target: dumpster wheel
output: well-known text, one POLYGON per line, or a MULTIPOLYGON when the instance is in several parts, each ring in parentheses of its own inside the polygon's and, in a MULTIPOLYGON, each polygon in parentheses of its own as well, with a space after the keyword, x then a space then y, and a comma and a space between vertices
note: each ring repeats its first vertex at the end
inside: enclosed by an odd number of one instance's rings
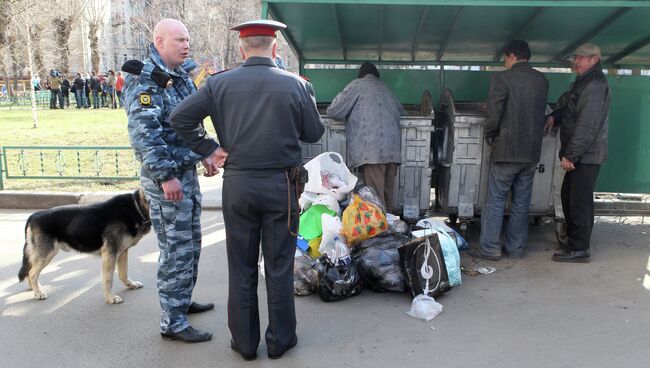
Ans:
POLYGON ((462 237, 466 239, 469 231, 470 222, 468 221, 461 221, 459 225, 459 232, 462 237))

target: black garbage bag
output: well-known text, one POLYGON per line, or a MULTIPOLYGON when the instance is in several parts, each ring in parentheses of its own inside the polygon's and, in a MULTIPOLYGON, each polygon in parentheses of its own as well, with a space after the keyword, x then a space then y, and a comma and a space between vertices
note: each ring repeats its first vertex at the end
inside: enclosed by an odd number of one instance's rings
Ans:
POLYGON ((409 238, 401 235, 392 235, 372 238, 362 242, 355 247, 354 258, 358 266, 359 272, 366 285, 373 290, 377 292, 384 292, 388 291, 397 292, 401 292, 405 291, 406 286, 404 277, 400 263, 400 258, 398 249, 404 244, 409 242, 409 238))
POLYGON ((428 295, 435 298, 441 295, 451 289, 443 254, 438 238, 438 234, 433 234, 427 236, 414 239, 402 246, 399 250, 400 259, 406 279, 406 284, 413 297, 423 293, 427 285, 428 279, 428 295))
POLYGON ((294 295, 303 296, 309 295, 318 290, 320 275, 316 267, 315 263, 307 253, 296 247, 296 251, 294 261, 294 295))
POLYGON ((319 282, 319 294, 322 300, 327 302, 340 300, 357 295, 363 290, 363 281, 359 274, 356 265, 349 256, 342 258, 334 265, 325 255, 319 259, 318 266, 321 276, 319 282))

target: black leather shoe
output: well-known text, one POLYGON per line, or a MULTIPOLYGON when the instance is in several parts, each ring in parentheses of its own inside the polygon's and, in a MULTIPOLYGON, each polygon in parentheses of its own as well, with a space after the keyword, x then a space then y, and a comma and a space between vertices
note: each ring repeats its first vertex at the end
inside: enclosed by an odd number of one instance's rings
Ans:
POLYGON ((191 305, 189 306, 187 314, 192 314, 201 313, 210 310, 214 309, 214 304, 212 303, 206 303, 202 304, 202 303, 191 302, 191 305))
POLYGON ((568 251, 566 250, 564 251, 553 254, 552 260, 558 262, 581 263, 585 263, 589 262, 590 256, 590 250, 576 251, 568 251))
POLYGON ((212 334, 210 333, 197 330, 190 326, 182 331, 175 333, 172 332, 166 333, 161 332, 161 336, 166 339, 170 340, 174 340, 183 341, 189 343, 195 343, 208 341, 212 339, 212 334))
POLYGON ((490 255, 482 253, 480 250, 470 249, 468 252, 469 255, 474 258, 478 258, 493 261, 499 261, 503 259, 503 255, 490 255))
POLYGON ((256 351, 255 353, 248 354, 239 351, 235 345, 233 340, 231 340, 231 349, 236 352, 240 354, 244 360, 249 361, 255 360, 257 357, 256 351))
POLYGON ((296 346, 297 342, 297 338, 294 338, 294 339, 290 345, 283 351, 279 353, 273 354, 269 352, 267 356, 271 359, 278 359, 282 357, 284 353, 285 353, 291 349, 296 346))

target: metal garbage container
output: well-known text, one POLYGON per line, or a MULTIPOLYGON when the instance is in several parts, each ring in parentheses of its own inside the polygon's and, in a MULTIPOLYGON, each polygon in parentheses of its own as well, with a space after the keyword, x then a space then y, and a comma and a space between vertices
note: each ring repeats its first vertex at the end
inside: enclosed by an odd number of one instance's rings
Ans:
MULTIPOLYGON (((466 231, 469 222, 480 214, 486 200, 490 158, 491 152, 490 147, 484 143, 484 131, 487 118, 487 108, 485 102, 455 102, 451 91, 446 88, 441 97, 440 108, 435 121, 436 129, 433 140, 435 187, 436 206, 448 214, 452 223, 459 219, 461 230, 466 231)), ((530 208, 530 215, 536 218, 545 215, 555 216, 557 208, 561 213, 560 188, 564 173, 557 159, 560 144, 558 135, 549 135, 543 138, 541 157, 534 180, 530 208)))
MULTIPOLYGON (((416 220, 431 207, 431 192, 430 187, 432 170, 430 153, 434 114, 427 116, 405 116, 401 118, 402 135, 401 140, 401 154, 402 162, 398 169, 395 189, 395 198, 399 213, 407 220, 416 220)), ((302 143, 302 156, 304 164, 321 153, 331 151, 339 153, 348 161, 347 152, 347 143, 345 133, 345 124, 325 116, 322 117, 325 127, 325 132, 319 142, 311 144, 302 143)))

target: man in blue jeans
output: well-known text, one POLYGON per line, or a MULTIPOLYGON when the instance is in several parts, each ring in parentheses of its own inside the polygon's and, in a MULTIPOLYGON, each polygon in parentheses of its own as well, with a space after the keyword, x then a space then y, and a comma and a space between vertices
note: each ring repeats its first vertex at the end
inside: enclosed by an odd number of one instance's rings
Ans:
POLYGON ((494 74, 490 83, 487 106, 488 116, 485 131, 485 140, 492 150, 486 202, 481 215, 480 249, 476 252, 470 252, 471 256, 492 260, 500 260, 503 256, 503 249, 512 260, 521 258, 528 236, 528 215, 536 166, 540 158, 545 118, 545 111, 548 88, 548 82, 542 73, 534 70, 528 62, 531 55, 527 42, 515 39, 507 45, 504 51, 505 71, 494 74), (508 191, 512 198, 510 216, 505 233, 505 245, 501 240, 501 232, 508 191))

